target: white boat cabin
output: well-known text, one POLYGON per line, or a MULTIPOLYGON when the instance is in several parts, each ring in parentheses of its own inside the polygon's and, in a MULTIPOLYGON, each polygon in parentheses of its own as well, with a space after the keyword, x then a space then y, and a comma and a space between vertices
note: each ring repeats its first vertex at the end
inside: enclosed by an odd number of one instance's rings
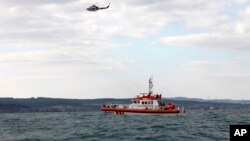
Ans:
POLYGON ((165 104, 163 103, 161 99, 161 95, 155 95, 147 94, 149 95, 138 96, 135 98, 131 100, 131 104, 128 107, 128 108, 133 109, 155 109, 153 110, 157 109, 161 109, 163 108, 165 104))

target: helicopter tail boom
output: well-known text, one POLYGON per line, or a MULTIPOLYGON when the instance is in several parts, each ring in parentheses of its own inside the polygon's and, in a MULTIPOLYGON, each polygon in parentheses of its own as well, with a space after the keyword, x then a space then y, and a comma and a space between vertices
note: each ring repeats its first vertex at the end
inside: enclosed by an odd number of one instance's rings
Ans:
POLYGON ((109 5, 106 7, 99 7, 99 9, 105 9, 109 8, 110 4, 109 2, 109 5))

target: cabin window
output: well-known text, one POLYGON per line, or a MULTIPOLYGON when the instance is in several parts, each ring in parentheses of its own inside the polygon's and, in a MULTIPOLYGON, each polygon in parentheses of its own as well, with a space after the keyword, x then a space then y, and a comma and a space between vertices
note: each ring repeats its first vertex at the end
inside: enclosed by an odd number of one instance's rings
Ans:
POLYGON ((144 101, 142 101, 142 104, 144 104, 144 101))

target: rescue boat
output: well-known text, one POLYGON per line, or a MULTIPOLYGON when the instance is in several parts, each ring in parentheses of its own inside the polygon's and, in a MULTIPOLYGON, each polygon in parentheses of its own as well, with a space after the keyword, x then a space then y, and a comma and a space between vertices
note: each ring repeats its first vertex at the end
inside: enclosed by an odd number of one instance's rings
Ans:
POLYGON ((149 83, 149 92, 147 93, 140 93, 142 94, 141 96, 139 95, 131 99, 131 104, 106 104, 102 105, 101 110, 105 112, 106 113, 113 113, 118 115, 131 114, 159 114, 172 115, 176 114, 178 115, 181 113, 185 113, 185 111, 184 107, 180 108, 175 106, 176 105, 171 102, 169 103, 165 103, 162 101, 162 97, 161 94, 153 94, 152 88, 153 88, 152 76, 151 78, 150 76, 149 83))

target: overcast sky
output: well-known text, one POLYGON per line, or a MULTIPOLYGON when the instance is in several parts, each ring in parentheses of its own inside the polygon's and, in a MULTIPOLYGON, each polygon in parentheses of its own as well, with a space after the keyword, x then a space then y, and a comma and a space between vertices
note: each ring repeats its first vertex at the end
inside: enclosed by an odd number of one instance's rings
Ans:
POLYGON ((14 97, 18 98, 35 97, 80 98, 129 98, 148 91, 148 79, 152 74, 154 78, 154 92, 163 94, 163 97, 191 97, 208 99, 250 99, 250 0, 194 0, 190 1, 184 0, 102 0, 97 1, 87 0, 0 0, 0 97, 14 97), (110 8, 96 12, 88 12, 85 8, 97 2, 100 7, 110 4, 110 8))

